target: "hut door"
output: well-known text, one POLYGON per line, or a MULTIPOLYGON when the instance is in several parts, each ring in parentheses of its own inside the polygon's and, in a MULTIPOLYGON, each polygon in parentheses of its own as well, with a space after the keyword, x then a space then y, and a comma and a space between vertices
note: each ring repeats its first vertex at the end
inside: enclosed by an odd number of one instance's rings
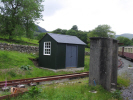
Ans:
POLYGON ((66 67, 77 67, 77 45, 66 45, 66 67))

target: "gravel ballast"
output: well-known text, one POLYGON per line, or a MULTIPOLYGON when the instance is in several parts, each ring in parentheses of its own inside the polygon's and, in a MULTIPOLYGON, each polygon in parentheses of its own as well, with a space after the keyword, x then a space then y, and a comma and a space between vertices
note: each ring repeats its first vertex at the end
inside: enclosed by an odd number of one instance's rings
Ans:
POLYGON ((124 100, 133 100, 133 69, 130 67, 133 67, 133 62, 124 58, 118 57, 119 60, 120 58, 123 63, 123 65, 119 68, 118 69, 118 76, 125 75, 127 76, 124 76, 129 78, 131 83, 129 84, 131 85, 125 88, 124 86, 121 91, 122 92, 122 96, 124 100))

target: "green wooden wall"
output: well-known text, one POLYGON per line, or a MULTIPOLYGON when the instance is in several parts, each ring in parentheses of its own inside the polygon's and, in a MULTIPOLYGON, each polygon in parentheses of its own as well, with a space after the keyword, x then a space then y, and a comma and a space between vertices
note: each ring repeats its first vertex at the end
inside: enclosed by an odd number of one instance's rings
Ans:
POLYGON ((39 66, 49 68, 55 69, 55 67, 56 61, 55 63, 57 48, 57 42, 50 37, 50 36, 46 34, 46 35, 39 43, 39 66), (47 41, 51 41, 51 55, 43 55, 43 50, 44 42, 49 42, 47 41))
POLYGON ((78 45, 78 67, 84 67, 84 63, 85 51, 85 46, 83 45, 78 45))
POLYGON ((58 43, 56 57, 56 67, 57 69, 61 69, 65 68, 66 54, 66 44, 64 44, 58 43))

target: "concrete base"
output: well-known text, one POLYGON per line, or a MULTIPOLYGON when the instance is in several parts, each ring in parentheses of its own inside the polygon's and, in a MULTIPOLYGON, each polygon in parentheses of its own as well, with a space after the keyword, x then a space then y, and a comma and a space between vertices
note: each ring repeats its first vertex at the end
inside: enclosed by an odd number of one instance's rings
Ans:
POLYGON ((60 69, 52 69, 43 67, 39 67, 39 68, 49 70, 56 72, 62 71, 71 72, 79 71, 84 70, 84 67, 76 68, 74 68, 70 67, 72 68, 60 69))

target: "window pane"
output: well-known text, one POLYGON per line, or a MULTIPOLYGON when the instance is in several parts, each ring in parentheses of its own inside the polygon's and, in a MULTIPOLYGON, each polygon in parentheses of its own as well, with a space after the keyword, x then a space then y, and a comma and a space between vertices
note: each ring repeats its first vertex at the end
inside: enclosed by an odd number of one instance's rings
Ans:
POLYGON ((44 55, 50 55, 51 49, 51 42, 44 42, 44 55))

